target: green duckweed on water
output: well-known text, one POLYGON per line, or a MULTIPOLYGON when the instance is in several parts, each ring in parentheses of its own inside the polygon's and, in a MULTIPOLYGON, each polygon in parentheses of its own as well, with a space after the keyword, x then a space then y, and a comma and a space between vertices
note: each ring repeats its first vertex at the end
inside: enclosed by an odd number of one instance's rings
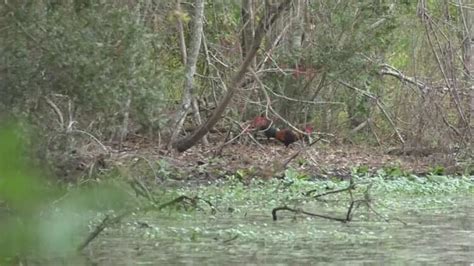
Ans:
POLYGON ((247 184, 231 178, 204 185, 182 188, 172 191, 156 191, 163 198, 179 195, 197 196, 210 202, 216 210, 204 202, 200 202, 197 209, 185 210, 178 205, 158 212, 136 213, 116 225, 109 228, 84 251, 93 261, 112 263, 120 262, 133 263, 195 263, 216 264, 227 263, 290 264, 326 262, 331 263, 347 262, 368 263, 467 263, 474 260, 473 255, 473 180, 467 177, 442 177, 438 176, 420 177, 400 177, 387 180, 382 176, 369 177, 355 177, 356 188, 352 196, 356 198, 370 197, 371 206, 377 213, 364 206, 359 206, 350 222, 344 223, 287 212, 280 212, 278 221, 272 221, 271 209, 280 206, 285 206, 334 217, 345 217, 350 200, 349 192, 332 194, 316 199, 305 196, 301 192, 316 189, 318 193, 345 188, 350 182, 329 180, 311 181, 295 179, 263 181, 255 180, 247 184))

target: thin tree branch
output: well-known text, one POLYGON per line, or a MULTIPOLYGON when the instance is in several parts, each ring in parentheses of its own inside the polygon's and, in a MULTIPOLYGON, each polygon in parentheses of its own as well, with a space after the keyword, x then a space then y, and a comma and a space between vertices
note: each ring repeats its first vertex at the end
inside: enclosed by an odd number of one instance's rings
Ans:
POLYGON ((276 11, 270 14, 261 20, 259 25, 257 28, 251 48, 240 68, 231 80, 229 88, 226 94, 214 111, 210 118, 190 135, 184 138, 177 140, 173 145, 180 153, 194 146, 196 142, 209 132, 210 129, 218 122, 227 106, 230 102, 236 90, 241 86, 244 81, 244 77, 247 70, 256 55, 266 31, 271 24, 279 17, 283 10, 287 8, 291 1, 286 0, 278 7, 276 11))

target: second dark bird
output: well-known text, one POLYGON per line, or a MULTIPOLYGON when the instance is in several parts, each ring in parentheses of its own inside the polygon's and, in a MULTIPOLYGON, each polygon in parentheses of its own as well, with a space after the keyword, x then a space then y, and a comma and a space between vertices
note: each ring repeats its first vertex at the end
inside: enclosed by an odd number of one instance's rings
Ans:
POLYGON ((275 127, 273 125, 272 121, 262 116, 259 116, 254 119, 252 123, 253 127, 259 130, 263 131, 267 139, 274 138, 281 142, 287 147, 292 143, 305 138, 309 134, 313 133, 313 129, 311 126, 307 126, 304 130, 305 134, 298 132, 292 130, 287 128, 279 130, 275 127))

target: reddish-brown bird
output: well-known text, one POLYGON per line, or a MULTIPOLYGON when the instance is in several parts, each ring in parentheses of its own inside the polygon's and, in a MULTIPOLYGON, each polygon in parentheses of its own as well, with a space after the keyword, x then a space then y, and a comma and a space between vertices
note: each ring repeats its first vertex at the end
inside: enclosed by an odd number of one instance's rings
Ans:
POLYGON ((258 130, 263 131, 267 139, 275 138, 281 142, 287 147, 291 144, 299 140, 303 139, 313 132, 313 128, 310 126, 306 126, 304 130, 305 134, 298 132, 292 130, 287 128, 280 130, 273 126, 273 122, 267 118, 263 116, 255 117, 251 124, 251 127, 258 130))
POLYGON ((290 129, 286 129, 278 130, 276 133, 274 137, 284 144, 287 147, 292 143, 302 139, 306 137, 307 136, 306 134, 312 134, 313 128, 309 126, 307 126, 303 132, 307 133, 305 134, 299 132, 294 132, 294 131, 290 129))

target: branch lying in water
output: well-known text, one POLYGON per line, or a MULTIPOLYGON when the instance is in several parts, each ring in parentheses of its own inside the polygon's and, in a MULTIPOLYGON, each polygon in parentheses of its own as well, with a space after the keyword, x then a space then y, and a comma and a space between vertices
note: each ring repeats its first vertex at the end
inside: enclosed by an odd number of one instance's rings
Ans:
MULTIPOLYGON (((101 232, 107 227, 114 224, 120 222, 123 218, 135 213, 138 209, 130 209, 117 216, 112 218, 108 215, 104 218, 100 224, 96 226, 95 230, 91 232, 85 240, 76 250, 80 252, 91 242, 98 237, 101 232)), ((215 207, 208 200, 202 199, 198 197, 190 197, 183 195, 168 202, 164 203, 160 205, 152 204, 146 207, 139 210, 138 211, 145 212, 145 213, 152 210, 160 210, 167 207, 180 203, 182 203, 193 208, 198 208, 197 204, 200 200, 204 202, 210 206, 213 212, 215 212, 215 207)))
MULTIPOLYGON (((352 216, 356 209, 360 207, 363 204, 367 206, 369 210, 370 210, 387 223, 391 221, 387 218, 382 216, 375 210, 371 204, 372 201, 369 192, 371 185, 369 185, 364 193, 364 198, 355 200, 353 198, 352 191, 357 186, 351 178, 348 187, 336 190, 334 190, 315 195, 313 198, 318 198, 326 195, 344 192, 347 191, 350 196, 350 204, 346 214, 345 218, 339 218, 308 212, 301 209, 290 208, 286 206, 279 207, 272 209, 272 216, 274 221, 278 220, 277 216, 277 212, 283 210, 290 211, 294 213, 299 213, 314 217, 317 217, 340 222, 346 223, 352 220, 352 216)), ((309 196, 318 190, 311 190, 303 193, 305 196, 309 196)), ((396 218, 395 220, 400 222, 406 226, 408 224, 400 219, 396 218)))
POLYGON ((300 209, 296 209, 290 208, 286 206, 282 206, 284 207, 278 207, 273 209, 272 212, 272 216, 274 221, 278 220, 277 219, 277 211, 285 210, 290 211, 296 213, 301 213, 310 216, 322 218, 336 221, 343 222, 347 222, 347 220, 345 219, 327 216, 313 213, 308 212, 300 209))

